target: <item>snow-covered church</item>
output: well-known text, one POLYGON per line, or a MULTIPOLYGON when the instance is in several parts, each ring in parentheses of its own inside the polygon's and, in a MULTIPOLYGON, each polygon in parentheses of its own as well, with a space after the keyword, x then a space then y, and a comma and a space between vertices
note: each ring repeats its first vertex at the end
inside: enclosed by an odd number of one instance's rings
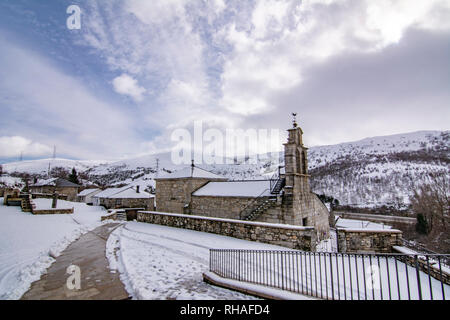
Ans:
POLYGON ((279 172, 275 179, 267 180, 256 180, 230 181, 226 178, 202 169, 193 164, 179 171, 161 176, 156 179, 156 210, 160 212, 178 213, 214 217, 305 226, 314 226, 319 240, 328 237, 329 231, 329 210, 310 189, 307 159, 307 148, 303 145, 302 136, 304 131, 294 122, 293 128, 288 129, 288 140, 284 145, 284 157, 285 163, 284 170, 279 172))

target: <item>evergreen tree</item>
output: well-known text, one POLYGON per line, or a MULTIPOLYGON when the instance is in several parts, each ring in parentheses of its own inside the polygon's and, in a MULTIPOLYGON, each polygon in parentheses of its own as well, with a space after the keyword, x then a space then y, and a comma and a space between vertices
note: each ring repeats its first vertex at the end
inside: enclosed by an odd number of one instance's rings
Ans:
POLYGON ((416 231, 421 234, 428 234, 429 232, 429 228, 427 220, 425 219, 424 215, 419 213, 417 216, 416 231))
POLYGON ((70 173, 68 177, 68 181, 69 181, 76 184, 80 184, 80 183, 78 179, 78 175, 75 169, 76 168, 73 168, 71 174, 70 173))

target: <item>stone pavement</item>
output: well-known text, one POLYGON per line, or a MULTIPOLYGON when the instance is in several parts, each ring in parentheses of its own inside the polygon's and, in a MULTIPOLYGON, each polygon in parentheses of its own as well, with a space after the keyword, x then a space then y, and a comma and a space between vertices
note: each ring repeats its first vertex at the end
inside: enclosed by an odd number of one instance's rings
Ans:
POLYGON ((111 272, 108 261, 106 257, 106 242, 110 233, 120 225, 116 223, 109 223, 101 226, 82 236, 67 247, 56 260, 47 270, 46 274, 42 275, 40 280, 33 283, 28 291, 22 296, 21 300, 115 300, 128 299, 129 296, 120 280, 118 273, 111 272), (81 272, 80 282, 81 286, 80 290, 67 288, 67 281, 71 274, 67 273, 67 268, 71 265, 75 265, 79 267, 81 272))

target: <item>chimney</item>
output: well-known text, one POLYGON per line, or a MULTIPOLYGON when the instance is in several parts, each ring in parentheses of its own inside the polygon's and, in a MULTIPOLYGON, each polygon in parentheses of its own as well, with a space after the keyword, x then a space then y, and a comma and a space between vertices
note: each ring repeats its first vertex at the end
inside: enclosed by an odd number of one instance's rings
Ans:
POLYGON ((139 193, 140 191, 139 192, 140 186, 136 186, 136 193, 139 193))

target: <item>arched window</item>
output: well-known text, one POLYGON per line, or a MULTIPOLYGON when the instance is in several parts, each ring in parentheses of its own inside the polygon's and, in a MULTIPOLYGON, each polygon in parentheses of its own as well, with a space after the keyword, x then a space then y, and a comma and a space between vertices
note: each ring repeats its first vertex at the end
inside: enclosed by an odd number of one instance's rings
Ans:
POLYGON ((296 148, 296 168, 295 172, 298 173, 302 173, 301 169, 302 167, 302 158, 298 148, 296 148))
POLYGON ((302 152, 302 174, 307 174, 307 168, 306 153, 304 149, 302 152))

